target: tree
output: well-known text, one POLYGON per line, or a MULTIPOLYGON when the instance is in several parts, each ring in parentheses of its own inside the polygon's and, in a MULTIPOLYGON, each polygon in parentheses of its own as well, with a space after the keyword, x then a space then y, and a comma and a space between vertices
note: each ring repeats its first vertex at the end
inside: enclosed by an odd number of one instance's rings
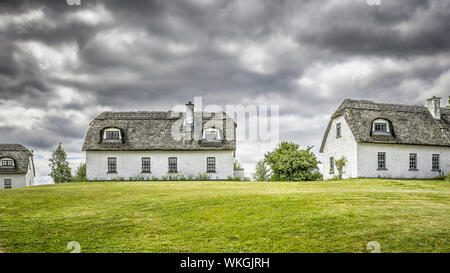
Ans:
POLYGON ((75 173, 75 175, 72 179, 73 182, 85 182, 87 181, 86 174, 86 163, 81 163, 78 167, 75 173))
POLYGON ((343 173, 343 169, 346 165, 347 161, 345 157, 343 155, 340 159, 335 161, 335 165, 338 171, 338 179, 342 179, 342 176, 344 172, 343 173))
POLYGON ((263 160, 259 160, 256 165, 255 172, 252 176, 255 181, 268 181, 270 178, 270 169, 266 162, 263 160))
POLYGON ((265 161, 272 170, 272 175, 271 180, 280 181, 313 181, 322 179, 322 175, 319 171, 318 164, 320 163, 311 151, 312 147, 308 147, 305 149, 300 149, 299 145, 292 142, 283 141, 271 152, 265 154, 265 161))
POLYGON ((48 175, 52 177, 54 183, 62 183, 71 181, 71 170, 67 161, 67 155, 63 148, 61 143, 60 142, 56 150, 52 152, 52 157, 48 160, 50 161, 49 165, 51 169, 51 173, 48 175))

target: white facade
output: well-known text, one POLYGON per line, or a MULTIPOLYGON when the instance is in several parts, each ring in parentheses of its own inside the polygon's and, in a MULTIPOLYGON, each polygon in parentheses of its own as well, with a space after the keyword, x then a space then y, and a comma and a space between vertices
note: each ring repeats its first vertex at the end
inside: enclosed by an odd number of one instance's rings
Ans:
POLYGON ((205 151, 206 150, 196 151, 86 151, 87 180, 106 180, 123 179, 127 180, 136 176, 141 176, 151 180, 153 176, 162 179, 162 176, 169 175, 168 168, 168 161, 169 157, 177 157, 177 174, 182 175, 196 175, 200 173, 206 173, 211 176, 211 180, 220 179, 227 179, 228 176, 233 176, 233 167, 234 151, 230 150, 205 151), (142 160, 145 156, 151 158, 151 173, 142 173, 142 160), (117 172, 113 173, 108 172, 108 158, 116 158, 117 163, 117 172), (215 172, 207 173, 207 157, 215 157, 215 172))
POLYGON ((347 160, 346 166, 344 168, 343 178, 350 178, 358 176, 357 170, 357 143, 350 129, 343 116, 337 116, 332 122, 329 133, 328 133, 323 151, 322 168, 322 172, 325 180, 335 177, 338 173, 335 167, 333 172, 330 172, 330 158, 332 157, 334 161, 340 159, 343 155, 347 160), (341 136, 337 136, 337 124, 340 124, 341 136))
POLYGON ((34 178, 35 176, 34 171, 33 160, 30 159, 29 166, 26 174, 0 174, 0 189, 5 189, 5 180, 11 180, 11 188, 19 188, 29 186, 33 186, 34 184, 34 178))
POLYGON ((389 144, 361 143, 357 143, 350 129, 343 116, 339 116, 332 120, 331 126, 327 136, 323 150, 322 167, 322 172, 325 179, 330 179, 336 177, 338 172, 335 166, 334 172, 330 172, 330 158, 337 160, 343 156, 347 159, 347 163, 343 170, 343 179, 360 177, 377 178, 433 178, 450 172, 450 147, 429 146, 415 145, 389 144), (417 170, 410 170, 409 167, 410 154, 417 154, 417 170), (385 153, 385 162, 386 168, 382 170, 378 169, 378 153, 385 153), (441 172, 432 169, 432 154, 439 154, 439 168, 441 172), (337 124, 341 123, 341 136, 337 137, 337 124))
POLYGON ((439 165, 441 171, 441 175, 450 173, 450 147, 422 146, 418 145, 384 144, 360 143, 358 145, 358 176, 361 177, 398 178, 432 178, 440 175, 439 171, 435 170, 432 170, 432 154, 438 154, 440 160, 439 165), (384 152, 386 156, 386 170, 377 170, 377 158, 378 152, 384 152), (417 170, 409 170, 409 156, 412 153, 417 155, 417 170))

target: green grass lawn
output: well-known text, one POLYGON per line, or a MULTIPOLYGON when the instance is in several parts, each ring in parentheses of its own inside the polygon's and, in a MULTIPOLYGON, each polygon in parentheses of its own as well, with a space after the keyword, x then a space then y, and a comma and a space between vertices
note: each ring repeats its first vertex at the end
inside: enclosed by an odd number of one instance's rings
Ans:
POLYGON ((82 252, 369 252, 366 248, 368 241, 380 242, 381 252, 450 252, 450 182, 440 181, 359 179, 355 180, 320 182, 263 183, 251 182, 119 182, 75 183, 41 186, 9 190, 0 190, 0 245, 4 252, 69 252, 65 247, 70 240, 80 242, 82 252))

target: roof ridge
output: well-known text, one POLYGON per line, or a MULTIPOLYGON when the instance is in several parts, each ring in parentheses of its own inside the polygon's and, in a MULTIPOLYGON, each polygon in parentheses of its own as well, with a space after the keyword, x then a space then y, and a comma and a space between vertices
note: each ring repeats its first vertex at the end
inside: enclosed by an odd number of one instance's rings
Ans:
POLYGON ((25 146, 21 144, 9 143, 0 143, 0 151, 29 151, 25 146))
MULTIPOLYGON (((355 103, 361 103, 378 105, 389 106, 410 107, 414 107, 427 108, 426 106, 418 104, 408 104, 392 103, 380 102, 376 102, 371 100, 357 99, 346 99, 341 103, 341 107, 343 105, 347 105, 346 102, 355 103)), ((442 107, 440 108, 444 108, 446 107, 442 107)))

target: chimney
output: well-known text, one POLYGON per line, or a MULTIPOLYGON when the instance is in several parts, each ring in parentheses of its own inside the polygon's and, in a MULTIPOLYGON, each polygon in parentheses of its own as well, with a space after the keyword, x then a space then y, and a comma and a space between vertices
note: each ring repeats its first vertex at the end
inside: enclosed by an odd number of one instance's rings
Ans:
POLYGON ((440 120, 441 116, 440 111, 440 97, 433 96, 433 97, 427 100, 427 106, 430 113, 435 119, 440 120))
POLYGON ((194 104, 190 101, 186 104, 186 125, 193 127, 194 123, 194 104))
POLYGON ((185 119, 184 134, 185 134, 184 138, 186 141, 190 141, 193 139, 194 127, 194 104, 190 101, 186 104, 186 114, 185 119))

